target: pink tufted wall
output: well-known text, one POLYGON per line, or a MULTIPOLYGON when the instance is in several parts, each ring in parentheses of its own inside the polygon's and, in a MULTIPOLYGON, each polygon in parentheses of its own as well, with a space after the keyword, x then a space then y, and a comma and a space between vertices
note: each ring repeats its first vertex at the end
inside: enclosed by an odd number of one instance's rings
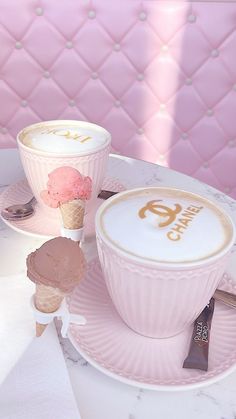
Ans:
POLYGON ((124 154, 168 166, 196 177, 236 197, 236 12, 236 2, 202 2, 143 0, 92 0, 0 0, 0 105, 0 147, 15 147, 16 133, 24 126, 44 119, 84 119, 101 124, 112 132, 114 149, 124 154))

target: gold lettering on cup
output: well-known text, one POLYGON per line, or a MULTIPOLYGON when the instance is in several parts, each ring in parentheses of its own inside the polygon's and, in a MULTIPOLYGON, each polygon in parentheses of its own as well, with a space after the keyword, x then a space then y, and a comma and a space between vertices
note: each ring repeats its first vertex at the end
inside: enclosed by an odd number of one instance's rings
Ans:
POLYGON ((167 234, 167 236, 170 240, 175 241, 177 241, 181 239, 181 235, 179 234, 177 234, 173 231, 169 231, 167 234))
POLYGON ((179 241, 186 230, 189 226, 189 222, 190 224, 196 216, 204 207, 202 206, 191 205, 182 211, 182 206, 176 203, 174 209, 162 204, 158 204, 163 200, 153 200, 148 202, 144 207, 139 210, 138 214, 141 219, 146 218, 146 212, 149 211, 157 215, 157 216, 166 219, 163 221, 159 222, 158 227, 165 227, 173 223, 174 223, 170 230, 166 234, 168 239, 172 241, 179 241), (180 217, 175 224, 174 222, 181 211, 180 217))
POLYGON ((167 206, 160 204, 157 203, 162 201, 160 200, 152 200, 147 203, 145 207, 141 208, 139 211, 139 217, 143 219, 144 218, 146 217, 146 212, 149 211, 163 218, 167 218, 167 220, 160 223, 159 222, 159 227, 163 227, 167 226, 173 222, 176 218, 177 214, 182 210, 182 208, 179 204, 175 204, 175 208, 174 210, 167 206))
POLYGON ((57 129, 53 128, 55 129, 48 129, 42 132, 42 134, 51 134, 64 137, 67 139, 70 139, 78 141, 81 143, 83 143, 87 141, 92 139, 92 137, 83 135, 76 133, 71 132, 70 130, 57 129))
POLYGON ((182 230, 186 229, 186 226, 179 223, 177 223, 176 222, 175 227, 172 228, 172 231, 175 231, 181 234, 183 234, 184 231, 182 230))

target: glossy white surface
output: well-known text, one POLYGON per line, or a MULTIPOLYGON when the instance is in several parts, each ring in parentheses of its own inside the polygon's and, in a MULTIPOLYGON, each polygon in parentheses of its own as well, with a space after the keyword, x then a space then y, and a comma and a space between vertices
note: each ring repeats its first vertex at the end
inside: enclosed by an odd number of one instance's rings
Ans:
MULTIPOLYGON (((67 339, 60 339, 63 349, 76 399, 83 419, 155 419, 159 418, 176 419, 236 419, 236 402, 235 398, 236 378, 236 372, 219 382, 203 389, 195 390, 179 393, 164 393, 138 389, 116 381, 100 373, 87 363, 74 349, 67 339)), ((155 185, 179 187, 201 194, 214 201, 231 215, 236 223, 236 202, 230 198, 206 185, 183 175, 155 165, 151 165, 147 163, 118 156, 114 156, 110 158, 108 174, 117 178, 128 187, 134 187, 155 185)), ((18 275, 25 271, 25 256, 41 244, 42 240, 28 237, 15 232, 1 222, 0 227, 0 241, 1 261, 0 276, 18 275)), ((0 181, 2 190, 7 185, 23 177, 22 171, 16 150, 0 151, 0 181)), ((236 246, 229 269, 229 273, 236 278, 236 246)), ((92 258, 96 244, 92 241, 86 245, 85 250, 88 258, 92 258)))

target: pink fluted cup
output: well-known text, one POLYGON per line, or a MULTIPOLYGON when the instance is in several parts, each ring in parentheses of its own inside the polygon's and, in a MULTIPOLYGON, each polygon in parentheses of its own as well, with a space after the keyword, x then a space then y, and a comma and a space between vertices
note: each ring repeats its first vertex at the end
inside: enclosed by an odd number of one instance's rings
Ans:
POLYGON ((92 181, 92 195, 87 207, 87 211, 89 211, 101 188, 105 176, 109 155, 111 139, 110 133, 98 125, 82 121, 59 120, 57 121, 47 121, 31 125, 22 130, 17 137, 17 141, 21 160, 26 177, 33 194, 42 210, 49 216, 60 218, 59 210, 52 209, 45 205, 40 195, 41 191, 47 188, 48 174, 58 167, 65 166, 70 166, 76 169, 85 176, 91 177, 92 181), (55 126, 59 126, 72 125, 79 128, 81 127, 96 132, 104 136, 104 143, 96 148, 82 152, 77 152, 60 154, 56 152, 49 152, 36 149, 24 144, 23 140, 27 133, 42 127, 42 129, 48 129, 55 126))
MULTIPOLYGON (((98 253, 108 291, 116 309, 120 316, 127 325, 136 332, 147 337, 158 338, 168 338, 180 333, 196 319, 200 313, 209 302, 221 280, 223 274, 227 265, 235 238, 235 231, 232 221, 224 211, 220 210, 231 226, 231 235, 228 245, 221 252, 216 255, 198 262, 173 264, 153 262, 141 259, 117 247, 105 236, 101 223, 101 219, 104 209, 118 197, 114 196, 102 204, 96 214, 96 234, 98 253)), ((130 191, 120 192, 119 197, 123 196, 130 191)))

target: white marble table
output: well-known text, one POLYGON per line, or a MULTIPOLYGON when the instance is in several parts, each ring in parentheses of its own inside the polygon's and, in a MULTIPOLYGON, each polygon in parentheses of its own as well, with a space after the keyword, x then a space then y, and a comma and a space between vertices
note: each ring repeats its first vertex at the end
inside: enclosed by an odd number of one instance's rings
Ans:
MULTIPOLYGON (((187 419, 236 419, 236 401, 235 397, 236 383, 236 371, 222 380, 212 385, 199 389, 182 392, 157 392, 139 389, 135 388, 114 380, 104 375, 88 364, 75 350, 67 339, 60 338, 74 393, 83 419, 187 419)), ((146 185, 174 186, 188 189, 210 198, 221 206, 232 216, 236 224, 236 202, 218 191, 194 179, 159 166, 119 156, 111 156, 109 163, 108 174, 119 179, 128 188, 146 185)), ((13 277, 25 272, 25 258, 28 253, 41 245, 43 241, 37 238, 32 238, 16 232, 7 227, 1 221, 0 228, 0 252, 1 256, 0 277, 13 277)), ((8 185, 24 177, 17 150, 1 150, 0 155, 0 192, 8 185)), ((229 269, 232 277, 236 278, 236 250, 229 269)), ((95 247, 95 242, 90 242, 85 249, 88 256, 92 257, 95 247)))

